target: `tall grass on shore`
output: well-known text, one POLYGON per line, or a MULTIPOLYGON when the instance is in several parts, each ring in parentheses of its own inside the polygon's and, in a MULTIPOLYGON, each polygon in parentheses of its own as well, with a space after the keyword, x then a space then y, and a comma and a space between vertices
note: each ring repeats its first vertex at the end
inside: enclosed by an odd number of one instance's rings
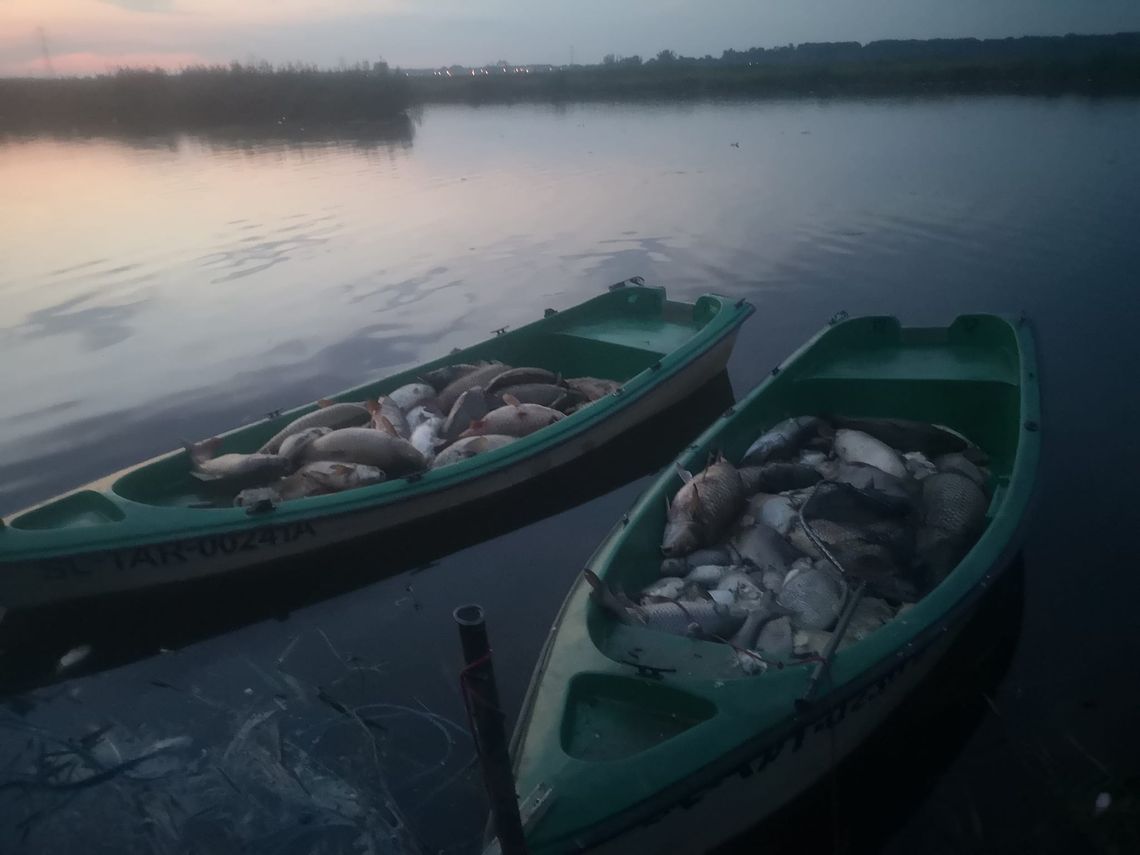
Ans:
POLYGON ((123 69, 111 74, 82 78, 38 79, 0 79, 0 129, 43 128, 138 129, 196 128, 238 125, 296 124, 386 120, 403 112, 410 104, 407 78, 390 72, 383 63, 328 71, 309 66, 233 65, 192 67, 173 74, 157 69, 123 69))

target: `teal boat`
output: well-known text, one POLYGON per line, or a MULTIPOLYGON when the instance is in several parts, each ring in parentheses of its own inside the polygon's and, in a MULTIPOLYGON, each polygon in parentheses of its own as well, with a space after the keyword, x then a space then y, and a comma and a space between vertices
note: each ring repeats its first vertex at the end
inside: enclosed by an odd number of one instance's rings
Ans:
MULTIPOLYGON (((592 376, 621 382, 617 391, 550 426, 503 447, 452 465, 367 487, 248 509, 221 506, 192 475, 187 452, 174 451, 115 473, 0 521, 0 607, 14 609, 52 604, 92 596, 197 580, 308 554, 365 537, 399 536, 399 527, 476 503, 486 503, 499 493, 568 464, 690 395, 723 371, 741 325, 754 309, 746 303, 706 294, 692 303, 667 300, 664 290, 633 279, 613 287, 607 292, 564 311, 546 310, 544 318, 417 367, 331 396, 332 401, 357 401, 385 394, 440 366, 495 359, 514 365, 539 366, 568 377, 592 376)), ((220 452, 253 452, 285 425, 318 406, 310 404, 222 434, 220 452)))
MULTIPOLYGON (((960 317, 946 328, 904 328, 891 316, 837 320, 814 337, 694 442, 677 460, 683 468, 699 471, 715 450, 736 462, 759 434, 789 416, 811 413, 913 419, 947 426, 972 439, 990 455, 993 495, 983 535, 947 577, 917 604, 864 639, 838 652, 807 702, 813 665, 791 664, 753 676, 742 674, 732 647, 621 623, 596 603, 584 578, 569 591, 538 661, 514 734, 512 756, 532 854, 594 849, 619 852, 682 851, 711 847, 753 826, 823 776, 833 764, 856 748, 919 682, 950 645, 986 591, 1020 549, 1036 477, 1040 444, 1038 385, 1033 338, 1026 322, 976 314, 960 317)), ((659 576, 665 505, 682 484, 670 465, 594 553, 587 566, 612 588, 634 592, 659 576)))

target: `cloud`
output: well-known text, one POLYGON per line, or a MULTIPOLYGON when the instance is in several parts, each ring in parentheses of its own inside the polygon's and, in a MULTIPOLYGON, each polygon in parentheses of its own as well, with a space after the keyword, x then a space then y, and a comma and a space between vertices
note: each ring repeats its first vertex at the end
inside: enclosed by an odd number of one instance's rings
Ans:
POLYGON ((148 12, 162 12, 169 11, 173 6, 172 0, 101 0, 101 2, 133 11, 148 12))

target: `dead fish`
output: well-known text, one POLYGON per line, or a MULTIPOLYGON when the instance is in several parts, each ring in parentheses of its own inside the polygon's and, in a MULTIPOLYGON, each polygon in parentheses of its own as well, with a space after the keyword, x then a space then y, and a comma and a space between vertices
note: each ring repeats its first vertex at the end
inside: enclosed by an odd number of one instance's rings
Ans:
POLYGON ((589 401, 596 401, 618 390, 621 385, 618 381, 591 377, 580 377, 564 380, 565 384, 571 389, 583 395, 589 401))
POLYGON ((905 464, 908 472, 915 480, 920 481, 931 475, 935 474, 938 471, 936 466, 920 452, 909 452, 904 455, 905 464))
MULTIPOLYGON (((328 461, 317 461, 303 466, 294 473, 273 485, 271 489, 275 493, 277 501, 287 501, 312 496, 325 495, 380 483, 385 480, 385 472, 376 467, 354 463, 344 463, 328 461)), ((239 493, 235 501, 235 506, 244 507, 251 503, 251 499, 259 499, 263 496, 259 490, 256 496, 251 496, 255 491, 246 490, 239 493)))
POLYGON ((199 480, 214 483, 264 483, 284 475, 290 462, 277 454, 260 453, 248 454, 230 453, 214 457, 222 441, 216 437, 195 445, 183 444, 191 460, 193 476, 199 480))
POLYGON ((502 388, 493 393, 488 393, 488 399, 492 407, 503 406, 508 395, 522 403, 536 404, 561 410, 569 406, 582 402, 584 398, 577 392, 557 385, 546 383, 530 383, 502 388))
MULTIPOLYGON (((913 535, 908 539, 908 529, 900 525, 888 523, 874 526, 851 526, 824 519, 808 521, 813 531, 848 574, 869 580, 892 576, 909 564, 909 557, 913 552, 913 535)), ((826 558, 797 522, 789 535, 789 542, 818 560, 826 558)))
POLYGON ((822 657, 825 653, 832 636, 831 632, 820 630, 798 630, 793 631, 793 655, 802 657, 809 656, 822 657))
POLYGON ((726 606, 710 600, 682 602, 678 601, 657 603, 641 606, 630 603, 627 598, 618 597, 589 569, 582 571, 592 589, 592 596, 598 604, 623 622, 642 626, 666 633, 685 636, 730 636, 744 621, 746 612, 734 606, 726 606))
POLYGON ((760 522, 775 530, 782 535, 786 535, 797 517, 797 513, 788 497, 764 493, 760 493, 749 499, 744 519, 753 522, 760 522))
POLYGON ((811 438, 830 428, 824 421, 811 415, 785 419, 768 430, 752 443, 746 451, 741 460, 742 465, 755 466, 765 463, 774 458, 784 458, 791 457, 811 438))
POLYGON ((299 417, 284 427, 259 449, 259 453, 276 453, 286 438, 303 430, 314 427, 327 427, 333 430, 367 424, 371 419, 371 414, 365 405, 351 403, 334 403, 326 399, 322 399, 318 402, 318 409, 299 417))
POLYGON ((481 365, 459 363, 441 367, 425 373, 419 378, 432 387, 437 393, 443 391, 448 385, 478 369, 481 365))
POLYGON ((557 387, 561 385, 561 376, 542 368, 530 367, 520 367, 506 370, 494 377, 485 387, 488 394, 505 391, 507 387, 528 384, 545 384, 552 385, 557 387))
POLYGON ((883 625, 894 617, 894 610, 885 600, 864 596, 856 604, 838 649, 843 649, 868 637, 883 625))
POLYGON ((930 583, 938 583, 954 568, 970 549, 984 528, 988 502, 980 487, 968 478, 956 472, 945 472, 930 476, 923 481, 923 525, 917 536, 916 550, 918 562, 925 569, 930 583))
POLYGON ((772 568, 785 573, 796 560, 804 553, 784 539, 776 530, 761 522, 756 522, 734 535, 731 543, 743 560, 761 571, 772 568))
POLYGON ((827 629, 833 625, 841 611, 847 595, 847 585, 838 573, 817 563, 806 569, 796 568, 788 573, 777 601, 782 606, 789 610, 794 626, 798 629, 827 629))
POLYGON ((410 430, 404 412, 391 398, 381 397, 375 401, 370 401, 366 405, 371 415, 372 426, 387 433, 406 439, 410 437, 410 430))
POLYGON ((817 468, 826 462, 827 456, 823 451, 809 450, 802 450, 799 456, 795 462, 801 465, 817 468))
MULTIPOLYGON (((486 397, 482 388, 477 386, 462 393, 455 401, 440 431, 441 438, 447 442, 452 442, 460 437, 473 423, 487 415, 488 411, 486 397)), ((501 433, 497 431, 488 431, 492 433, 501 433)))
POLYGON ((306 462, 327 461, 363 464, 380 468, 394 478, 424 469, 426 464, 423 455, 407 440, 368 428, 344 428, 315 439, 304 449, 301 459, 306 462))
POLYGON ((715 586, 715 590, 727 591, 732 594, 736 602, 740 603, 744 601, 756 601, 762 599, 766 592, 762 586, 757 584, 750 575, 742 570, 732 570, 722 576, 715 586))
POLYGON ((460 436, 475 436, 483 434, 490 434, 523 437, 565 418, 564 414, 551 408, 533 404, 523 404, 511 401, 505 406, 493 410, 471 424, 460 436))
POLYGON ((861 463, 874 466, 889 474, 901 479, 907 477, 907 470, 902 457, 897 451, 870 435, 849 429, 841 429, 836 432, 834 444, 834 453, 845 463, 861 463))
POLYGON ((437 403, 433 400, 419 405, 412 408, 407 412, 406 417, 410 431, 414 432, 420 425, 427 421, 437 418, 441 420, 445 419, 447 415, 440 411, 437 403))
POLYGON ((969 448, 977 450, 968 439, 946 428, 923 422, 901 419, 879 418, 854 418, 838 416, 831 419, 838 428, 853 430, 870 436, 902 452, 919 452, 928 457, 933 457, 956 452, 962 452, 969 448))
POLYGON ((912 506, 920 490, 915 481, 909 478, 901 478, 891 475, 876 467, 860 463, 839 463, 831 480, 849 485, 864 493, 868 492, 881 494, 889 500, 912 506))
POLYGON ((658 580, 645 587, 639 595, 643 598, 656 598, 675 599, 681 596, 686 583, 683 579, 675 577, 667 577, 658 580))
POLYGON ((444 425, 444 419, 437 417, 433 417, 419 424, 413 431, 409 441, 423 456, 426 463, 430 465, 435 457, 437 448, 442 441, 440 435, 444 425))
POLYGON ((736 468, 721 457, 695 476, 678 467, 684 483, 667 506, 667 517, 661 550, 667 557, 683 555, 715 542, 736 517, 744 501, 743 485, 736 468))
POLYGON ((435 398, 436 392, 435 388, 427 383, 422 382, 406 384, 392 391, 386 397, 390 400, 405 413, 418 406, 435 398))
POLYGON ((816 468, 799 463, 775 462, 759 466, 744 467, 739 470, 747 493, 761 492, 775 494, 810 487, 821 480, 823 476, 816 468))
POLYGON ((684 582, 698 584, 706 588, 714 588, 724 576, 736 568, 731 565, 701 565, 690 570, 683 578, 684 582))
POLYGON ((752 648, 756 642, 757 634, 766 623, 774 618, 785 615, 787 611, 777 604, 774 597, 767 592, 762 592, 760 596, 745 605, 746 617, 744 622, 732 640, 733 645, 744 648, 752 648))
POLYGON ((456 463, 479 454, 500 448, 514 441, 515 437, 489 434, 460 439, 437 454, 432 468, 438 468, 456 463))
POLYGON ((305 429, 286 438, 281 444, 278 454, 290 462, 290 466, 295 465, 304 449, 309 443, 318 438, 332 432, 332 428, 324 427, 314 427, 305 429))
POLYGON ((794 650, 792 625, 789 617, 785 616, 775 618, 764 624, 756 638, 754 644, 755 649, 766 658, 772 660, 787 660, 791 658, 794 650))
POLYGON ((725 546, 700 549, 694 551, 683 557, 667 558, 662 561, 661 568, 661 576, 684 576, 696 567, 707 565, 727 566, 738 563, 739 557, 731 547, 725 546))
POLYGON ((954 472, 968 478, 985 491, 989 480, 988 474, 962 454, 949 454, 936 458, 933 462, 939 472, 954 472))
POLYGON ((451 382, 438 395, 438 403, 442 411, 449 412, 459 397, 466 391, 475 387, 485 388, 486 384, 510 367, 501 363, 495 362, 483 365, 451 382))
POLYGON ((93 649, 91 645, 87 644, 83 644, 69 650, 61 656, 56 665, 55 670, 58 675, 77 666, 89 657, 93 649))

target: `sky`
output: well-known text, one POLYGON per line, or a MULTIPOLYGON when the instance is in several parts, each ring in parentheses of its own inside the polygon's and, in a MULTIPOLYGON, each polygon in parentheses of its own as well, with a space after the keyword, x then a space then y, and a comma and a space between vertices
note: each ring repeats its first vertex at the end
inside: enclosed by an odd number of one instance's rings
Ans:
POLYGON ((191 64, 259 60, 281 63, 293 61, 329 66, 383 58, 395 67, 436 67, 449 64, 480 65, 504 59, 512 63, 595 63, 607 54, 652 56, 665 47, 686 55, 720 55, 722 50, 814 41, 869 41, 882 38, 995 37, 1140 30, 1140 0, 0 0, 0 76, 45 75, 44 40, 57 74, 99 74, 125 65, 176 68, 191 64))

